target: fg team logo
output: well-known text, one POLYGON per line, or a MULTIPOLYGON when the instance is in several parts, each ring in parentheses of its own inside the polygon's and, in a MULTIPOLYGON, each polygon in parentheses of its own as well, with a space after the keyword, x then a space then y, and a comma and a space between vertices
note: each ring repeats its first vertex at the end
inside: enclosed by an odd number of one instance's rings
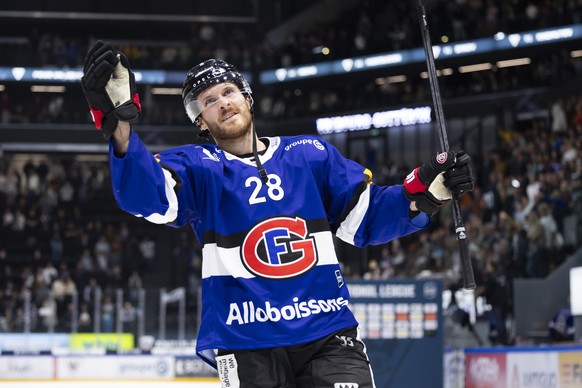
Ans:
POLYGON ((275 279, 283 279, 297 276, 311 269, 317 262, 317 252, 314 239, 308 232, 305 220, 299 218, 277 217, 259 223, 249 232, 244 241, 241 250, 243 263, 249 271, 259 277, 275 279))

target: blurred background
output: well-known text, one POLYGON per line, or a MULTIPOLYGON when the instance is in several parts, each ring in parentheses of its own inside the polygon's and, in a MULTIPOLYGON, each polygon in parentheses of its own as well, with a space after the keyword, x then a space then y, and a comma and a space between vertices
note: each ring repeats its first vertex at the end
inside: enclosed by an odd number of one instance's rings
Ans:
MULTIPOLYGON (((71 347, 52 343, 57 334, 90 334, 78 348, 192 354, 198 325, 201 248, 190 229, 163 228, 126 214, 116 207, 111 190, 106 154, 107 144, 94 127, 79 83, 85 53, 97 39, 108 41, 126 54, 135 73, 144 115, 134 127, 153 152, 199 140, 183 109, 180 87, 188 69, 209 57, 228 60, 247 76, 253 90, 257 131, 262 136, 313 134, 332 142, 342 153, 372 170, 375 184, 400 184, 410 170, 440 150, 415 3, 368 0, 228 0, 217 2, 189 0, 160 1, 64 1, 23 0, 0 7, 0 332, 10 336, 0 343, 3 354, 71 347), (50 333, 49 345, 33 346, 30 340, 50 333), (94 334, 116 334, 101 341, 94 334), (130 334, 127 345, 122 345, 121 334, 130 334)), ((582 265, 582 92, 582 1, 426 0, 428 19, 451 148, 468 150, 473 159, 478 187, 461 200, 477 284, 475 292, 462 292, 459 258, 449 207, 439 211, 430 230, 360 251, 337 240, 337 250, 346 278, 375 285, 436 279, 439 285, 439 343, 442 350, 576 343, 582 332, 571 309, 571 270, 582 265)), ((191 376, 213 376, 213 372, 196 363, 191 376)), ((371 338, 384 336, 370 324, 365 332, 371 338)), ((464 386, 449 381, 445 353, 444 386, 464 386)), ((169 361, 175 371, 193 360, 169 361)), ((582 365, 579 349, 573 365, 582 365)))

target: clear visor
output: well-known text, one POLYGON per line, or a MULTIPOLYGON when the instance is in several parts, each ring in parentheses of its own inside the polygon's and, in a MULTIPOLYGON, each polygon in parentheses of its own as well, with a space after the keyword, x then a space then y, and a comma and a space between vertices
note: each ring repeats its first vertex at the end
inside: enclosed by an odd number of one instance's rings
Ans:
POLYGON ((197 100, 193 97, 193 93, 189 93, 184 99, 184 106, 187 114, 191 121, 194 123, 198 116, 201 114, 202 110, 199 105, 197 100))
POLYGON ((193 93, 188 94, 184 100, 184 104, 186 112, 191 121, 193 122, 206 110, 221 104, 233 104, 238 98, 240 102, 240 97, 245 95, 235 86, 231 87, 228 87, 220 91, 220 93, 212 94, 207 95, 203 93, 199 94, 196 99, 193 97, 193 93))

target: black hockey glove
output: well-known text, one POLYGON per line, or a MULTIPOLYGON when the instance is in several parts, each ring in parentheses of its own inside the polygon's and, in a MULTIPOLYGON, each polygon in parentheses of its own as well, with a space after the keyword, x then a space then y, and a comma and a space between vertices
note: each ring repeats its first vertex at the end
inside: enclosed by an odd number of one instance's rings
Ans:
POLYGON ((417 209, 430 215, 435 214, 443 205, 446 200, 451 199, 451 190, 444 185, 444 173, 450 169, 455 164, 456 158, 454 151, 448 151, 437 155, 428 162, 413 170, 405 179, 403 185, 403 192, 407 199, 416 202, 417 209))
POLYGON ((459 151, 456 157, 456 161, 452 168, 451 168, 443 174, 444 180, 444 185, 451 190, 452 193, 456 198, 474 190, 474 176, 470 156, 463 151, 459 151))
POLYGON ((115 130, 119 120, 131 122, 137 120, 141 115, 141 107, 135 83, 135 77, 130 69, 128 60, 122 52, 114 50, 110 45, 98 40, 87 54, 84 64, 84 74, 81 80, 82 88, 87 100, 96 127, 101 130, 105 139, 109 139, 115 130))

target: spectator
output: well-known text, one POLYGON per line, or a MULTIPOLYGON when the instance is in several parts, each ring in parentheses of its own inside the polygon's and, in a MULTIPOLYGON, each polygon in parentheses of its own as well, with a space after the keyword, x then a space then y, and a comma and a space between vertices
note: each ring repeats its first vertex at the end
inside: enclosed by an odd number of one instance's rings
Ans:
POLYGON ((102 332, 106 333, 110 333, 114 332, 115 307, 110 296, 104 295, 103 299, 101 321, 101 328, 102 332))
POLYGON ((67 290, 67 286, 63 273, 59 277, 54 280, 51 287, 52 295, 55 300, 57 304, 57 311, 60 316, 63 313, 66 307, 67 303, 66 296, 67 290))
POLYGON ((536 210, 532 210, 526 218, 527 222, 526 231, 527 229, 528 249, 526 268, 526 273, 527 277, 535 278, 544 276, 544 264, 542 261, 544 255, 545 237, 545 232, 543 227, 539 220, 538 214, 536 210))
POLYGON ((86 303, 82 303, 80 309, 78 320, 78 331, 82 333, 87 333, 93 331, 93 320, 91 315, 89 305, 86 303))
POLYGON ((58 272, 56 268, 54 267, 53 262, 49 261, 46 265, 43 270, 43 281, 46 286, 52 286, 53 281, 58 277, 58 272))
POLYGON ((506 269, 498 262, 492 260, 488 260, 486 266, 486 272, 484 278, 484 283, 476 292, 476 296, 481 295, 485 297, 487 303, 491 305, 491 309, 488 314, 489 330, 489 339, 493 345, 507 345, 510 343, 507 331, 507 317, 512 308, 511 304, 510 287, 506 274, 506 269))
POLYGON ((545 252, 549 258, 550 272, 558 265, 562 262, 559 253, 564 244, 564 241, 562 236, 558 229, 557 224, 555 220, 550 207, 546 202, 542 202, 538 207, 540 217, 539 221, 543 228, 544 232, 544 242, 545 252))
POLYGON ((513 270, 512 273, 514 277, 519 278, 526 277, 526 272, 528 248, 528 242, 524 225, 516 219, 514 219, 512 224, 511 233, 511 241, 513 270))
POLYGON ((94 249, 94 253, 96 260, 98 268, 102 271, 107 271, 109 267, 109 260, 111 252, 111 246, 104 235, 101 235, 95 245, 94 249))
POLYGON ((50 240, 51 258, 53 262, 58 263, 63 260, 63 254, 64 250, 62 238, 60 225, 57 223, 53 223, 52 228, 52 234, 50 240))
POLYGON ((89 249, 85 248, 83 251, 81 256, 79 260, 79 264, 78 269, 81 271, 85 272, 89 272, 93 270, 94 266, 93 257, 92 257, 89 249))
POLYGON ((139 245, 139 248, 144 261, 145 271, 148 272, 152 272, 155 267, 155 256, 156 244, 150 235, 146 234, 143 237, 139 245))
POLYGON ((556 342, 562 342, 573 341, 575 336, 575 330, 574 321, 570 308, 562 308, 557 311, 548 324, 549 334, 549 338, 556 342))
POLYGON ((137 304, 140 290, 144 289, 143 288, 143 282, 139 273, 137 270, 134 270, 128 279, 127 286, 129 293, 129 300, 133 303, 137 304))
POLYGON ((559 100, 552 104, 551 108, 552 120, 551 128, 554 133, 559 134, 565 134, 568 129, 568 125, 567 121, 566 114, 563 107, 563 100, 559 100))
POLYGON ((42 323, 44 327, 48 332, 53 332, 58 323, 58 312, 57 314, 58 309, 57 304, 54 298, 50 297, 46 297, 42 302, 39 310, 39 314, 42 318, 42 323))
POLYGON ((125 301, 119 313, 119 318, 122 323, 123 332, 137 334, 137 316, 138 312, 137 310, 130 301, 125 301))
POLYGON ((101 286, 97 283, 97 279, 95 277, 91 277, 88 284, 84 287, 83 292, 83 301, 88 307, 92 308, 98 299, 102 296, 102 291, 101 286))

